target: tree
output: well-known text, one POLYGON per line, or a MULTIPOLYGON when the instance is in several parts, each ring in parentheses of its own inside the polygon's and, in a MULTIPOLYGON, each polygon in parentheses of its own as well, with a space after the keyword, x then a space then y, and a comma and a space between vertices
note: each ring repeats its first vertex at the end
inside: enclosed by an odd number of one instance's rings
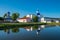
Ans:
POLYGON ((7 13, 6 12, 3 16, 4 18, 7 17, 7 13))
POLYGON ((26 16, 22 17, 25 18, 26 18, 26 16))
POLYGON ((4 20, 4 18, 2 17, 0 17, 0 20, 4 20))
POLYGON ((12 16, 11 16, 14 21, 18 18, 19 18, 19 13, 13 13, 12 16))
POLYGON ((38 17, 37 16, 33 16, 32 20, 33 18, 33 22, 38 22, 38 17))

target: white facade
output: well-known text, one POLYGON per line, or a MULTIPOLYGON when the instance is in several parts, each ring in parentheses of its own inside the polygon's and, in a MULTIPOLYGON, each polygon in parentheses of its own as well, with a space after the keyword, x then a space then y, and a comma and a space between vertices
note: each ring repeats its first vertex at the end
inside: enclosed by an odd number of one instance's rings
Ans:
POLYGON ((29 18, 21 18, 16 20, 19 22, 31 22, 31 19, 29 18))
POLYGON ((20 22, 27 22, 27 20, 25 19, 21 19, 16 21, 20 22))
POLYGON ((32 16, 32 14, 29 14, 25 17, 28 17, 32 19, 33 14, 32 16))
POLYGON ((57 20, 54 22, 59 23, 59 21, 57 20))
POLYGON ((3 20, 6 21, 13 22, 12 18, 11 20, 3 20))
POLYGON ((41 22, 46 23, 45 19, 44 18, 43 16, 41 19, 41 22))
MULTIPOLYGON (((51 23, 51 19, 45 19, 43 16, 41 19, 41 22, 46 23, 51 23)), ((58 22, 57 20, 56 22, 58 22)))
MULTIPOLYGON (((47 23, 51 23, 52 22, 52 19, 47 18, 46 20, 43 16, 40 21, 40 22, 47 23)), ((59 20, 55 20, 55 18, 53 21, 57 23, 59 23, 59 20)))

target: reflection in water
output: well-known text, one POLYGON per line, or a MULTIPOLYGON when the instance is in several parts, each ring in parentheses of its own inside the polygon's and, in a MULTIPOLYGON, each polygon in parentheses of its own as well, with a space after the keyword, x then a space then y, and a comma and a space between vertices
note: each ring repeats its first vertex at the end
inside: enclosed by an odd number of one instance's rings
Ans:
POLYGON ((60 38, 57 38, 60 37, 60 27, 55 26, 51 26, 39 25, 35 25, 33 26, 28 26, 20 28, 17 27, 9 29, 4 29, 4 32, 1 31, 0 34, 0 39, 5 40, 19 40, 17 39, 22 40, 45 40, 46 39, 47 40, 48 38, 51 39, 57 39, 55 40, 59 39, 60 39, 60 38), (8 32, 6 33, 10 35, 6 35, 5 31, 6 32, 8 32), (46 27, 47 27, 47 28, 46 29, 46 27), (28 31, 29 31, 29 32, 28 33, 28 31), (2 36, 1 37, 1 35, 2 35, 2 36), (56 36, 57 36, 58 37, 56 37, 56 36))
POLYGON ((37 35, 39 35, 40 32, 44 27, 45 29, 45 25, 38 25, 37 31, 37 35))
POLYGON ((26 29, 28 31, 38 30, 36 32, 36 33, 38 36, 40 32, 44 27, 45 29, 45 25, 35 25, 33 26, 28 26, 23 28, 26 29))
POLYGON ((59 27, 59 25, 56 25, 56 27, 59 27))
POLYGON ((15 28, 14 29, 13 27, 12 32, 16 33, 19 32, 19 28, 17 27, 15 28))
MULTIPOLYGON (((39 31, 44 28, 45 28, 45 25, 36 25, 32 26, 28 26, 23 28, 26 29, 28 31, 38 30, 39 31)), ((38 35, 38 32, 37 33, 38 35)))
POLYGON ((40 32, 44 27, 45 29, 45 25, 38 25, 38 27, 36 33, 36 40, 40 40, 40 32))
POLYGON ((32 31, 33 29, 32 25, 31 27, 29 26, 26 27, 23 27, 28 31, 32 31))
MULTIPOLYGON (((19 32, 19 28, 17 27, 13 28, 12 27, 12 32, 16 33, 19 32)), ((9 29, 4 29, 4 32, 7 32, 9 35, 11 30, 9 29)))
MULTIPOLYGON (((43 29, 41 28, 45 28, 45 25, 36 25, 32 26, 28 26, 23 28, 26 29, 28 31, 38 30, 37 31, 36 33, 38 36, 39 32, 43 29)), ((11 31, 15 33, 18 32, 19 32, 19 28, 17 27, 13 28, 12 27, 11 31)), ((10 31, 10 29, 4 29, 4 32, 7 32, 9 35, 10 31)))
POLYGON ((45 28, 45 25, 41 25, 41 28, 45 28))
POLYGON ((6 33, 10 34, 10 29, 4 29, 4 32, 8 32, 6 33))
POLYGON ((37 35, 39 35, 39 31, 40 33, 41 28, 42 27, 38 26, 37 33, 37 35))
POLYGON ((31 28, 31 32, 33 30, 32 26, 31 28))

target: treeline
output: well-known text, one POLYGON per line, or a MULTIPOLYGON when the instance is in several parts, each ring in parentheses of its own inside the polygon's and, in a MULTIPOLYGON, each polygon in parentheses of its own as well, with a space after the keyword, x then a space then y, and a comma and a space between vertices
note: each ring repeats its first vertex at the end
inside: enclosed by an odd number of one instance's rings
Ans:
MULTIPOLYGON (((9 16, 12 18, 13 22, 14 21, 18 18, 20 18, 20 13, 16 12, 10 14, 13 14, 9 16)), ((34 22, 38 22, 38 18, 37 15, 33 15, 32 18, 32 20, 30 21, 34 22)), ((7 14, 11 12, 9 12, 5 13, 1 18, 0 16, 0 21, 5 19, 8 15, 7 14)), ((24 19, 26 16, 23 16, 24 19)))
MULTIPOLYGON (((10 15, 10 19, 11 17, 14 22, 18 17, 19 19, 20 13, 14 12, 16 13, 10 13, 13 15, 10 15)), ((0 16, 0 21, 5 19, 8 15, 8 12, 6 13, 1 17, 0 16)))

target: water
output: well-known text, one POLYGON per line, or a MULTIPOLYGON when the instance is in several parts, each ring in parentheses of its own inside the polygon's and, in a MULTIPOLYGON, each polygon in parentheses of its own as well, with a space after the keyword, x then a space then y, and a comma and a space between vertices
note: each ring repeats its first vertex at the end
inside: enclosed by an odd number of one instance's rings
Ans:
POLYGON ((39 25, 34 25, 36 26, 31 26, 21 27, 19 28, 17 27, 9 29, 0 30, 0 40, 60 40, 60 26, 51 26, 39 25))

